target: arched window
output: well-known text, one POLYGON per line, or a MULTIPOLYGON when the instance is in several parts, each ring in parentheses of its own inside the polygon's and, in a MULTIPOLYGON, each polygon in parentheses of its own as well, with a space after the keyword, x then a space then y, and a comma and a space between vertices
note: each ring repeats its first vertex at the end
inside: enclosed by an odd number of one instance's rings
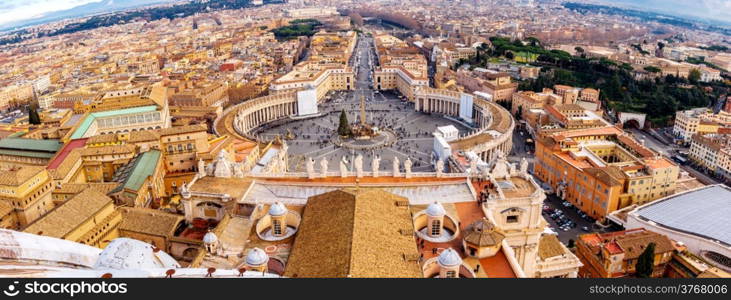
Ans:
POLYGON ((440 235, 441 233, 441 224, 440 220, 434 220, 432 223, 431 230, 431 234, 434 235, 440 235))
POLYGON ((448 278, 456 278, 456 272, 452 270, 450 270, 446 272, 445 277, 448 278))
POLYGON ((281 225, 280 220, 273 220, 273 234, 276 235, 281 235, 282 233, 282 229, 281 225))

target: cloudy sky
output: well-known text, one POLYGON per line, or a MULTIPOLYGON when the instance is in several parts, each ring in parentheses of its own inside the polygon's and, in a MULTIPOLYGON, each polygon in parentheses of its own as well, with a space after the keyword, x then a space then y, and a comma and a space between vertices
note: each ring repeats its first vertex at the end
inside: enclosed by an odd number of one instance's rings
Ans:
POLYGON ((28 20, 40 17, 46 13, 69 9, 74 7, 92 2, 99 2, 103 0, 0 0, 0 25, 22 20, 28 20))

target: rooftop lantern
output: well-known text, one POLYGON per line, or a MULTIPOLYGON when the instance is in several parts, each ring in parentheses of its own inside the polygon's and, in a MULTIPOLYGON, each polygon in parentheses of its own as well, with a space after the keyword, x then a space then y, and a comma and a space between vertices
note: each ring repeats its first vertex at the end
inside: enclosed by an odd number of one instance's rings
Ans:
POLYGON ((505 234, 490 221, 486 218, 483 218, 473 223, 465 229, 463 239, 463 246, 466 251, 466 254, 472 257, 480 258, 490 257, 495 255, 500 250, 502 243, 505 238, 505 234))
POLYGON ((439 278, 459 278, 459 271, 462 264, 462 260, 458 253, 452 248, 448 248, 441 253, 438 257, 437 261, 439 266, 439 278))
POLYGON ((444 208, 439 202, 435 201, 428 206, 426 210, 428 228, 427 235, 431 237, 439 237, 442 235, 443 229, 444 216, 447 214, 444 208))
POLYGON ((207 253, 212 254, 216 253, 218 248, 218 238, 213 232, 209 230, 204 236, 203 238, 203 242, 207 253))
POLYGON ((257 271, 262 272, 267 272, 268 266, 269 257, 266 252, 259 248, 254 248, 249 251, 245 259, 245 264, 248 269, 257 271))
POLYGON ((288 211, 284 205, 280 202, 276 202, 270 206, 268 213, 271 218, 271 234, 274 236, 282 236, 286 235, 287 231, 286 216, 288 211))

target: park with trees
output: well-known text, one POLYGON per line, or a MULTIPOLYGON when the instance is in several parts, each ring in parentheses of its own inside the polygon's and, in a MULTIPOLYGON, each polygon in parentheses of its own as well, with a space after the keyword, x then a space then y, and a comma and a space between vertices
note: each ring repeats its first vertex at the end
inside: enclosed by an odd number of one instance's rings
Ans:
POLYGON ((696 69, 686 78, 671 75, 661 76, 659 68, 651 66, 645 67, 644 71, 656 75, 642 78, 635 76, 636 72, 630 64, 617 62, 607 58, 587 57, 584 53, 584 49, 577 49, 578 57, 564 51, 546 49, 538 39, 532 37, 521 40, 513 40, 503 37, 490 37, 490 45, 485 44, 478 47, 476 56, 462 63, 468 63, 475 67, 485 67, 488 63, 500 59, 509 59, 517 53, 530 53, 538 56, 531 64, 541 67, 541 72, 538 78, 521 81, 518 89, 539 92, 546 88, 551 88, 557 84, 596 89, 600 90, 600 99, 605 107, 612 111, 647 113, 647 119, 655 126, 666 126, 670 124, 676 111, 713 105, 718 98, 729 93, 729 85, 723 82, 700 82, 700 73, 696 69))

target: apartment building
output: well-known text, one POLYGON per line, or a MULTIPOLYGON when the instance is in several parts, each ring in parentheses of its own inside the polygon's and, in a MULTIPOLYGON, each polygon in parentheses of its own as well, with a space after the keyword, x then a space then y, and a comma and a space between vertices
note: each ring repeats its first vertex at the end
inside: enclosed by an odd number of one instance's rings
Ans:
POLYGON ((689 110, 681 111, 676 112, 675 121, 673 128, 673 134, 676 138, 676 142, 688 145, 691 143, 692 137, 696 134, 702 134, 717 133, 721 127, 731 127, 731 112, 724 110, 714 113, 706 108, 697 108, 689 110))
POLYGON ((50 211, 54 206, 51 195, 53 183, 49 174, 45 168, 40 166, 25 166, 8 164, 2 163, 0 167, 0 206, 0 223, 4 228, 19 229, 24 227, 33 222, 50 211))
POLYGON ((190 125, 176 127, 160 130, 160 134, 161 148, 164 152, 165 167, 168 173, 187 172, 193 172, 197 171, 198 160, 200 159, 199 154, 210 152, 210 147, 208 141, 207 127, 204 125, 190 125))
POLYGON ((503 72, 499 72, 481 68, 476 68, 473 70, 461 69, 457 70, 457 83, 472 92, 484 92, 492 96, 493 100, 498 102, 503 101, 509 101, 512 97, 513 93, 517 90, 518 84, 512 81, 510 74, 503 72))
POLYGON ((640 228, 631 230, 607 233, 593 233, 581 235, 576 243, 576 255, 581 261, 583 265, 579 270, 579 277, 600 278, 610 278, 635 277, 637 260, 650 243, 654 244, 654 249, 653 271, 650 277, 662 277, 668 264, 672 259, 676 249, 673 242, 666 236, 640 228))
POLYGON ((122 214, 115 208, 113 200, 109 197, 95 190, 89 189, 78 194, 42 218, 25 228, 24 232, 68 240, 100 248, 104 248, 110 241, 119 236, 118 227, 122 220, 122 214))
POLYGON ((356 33, 352 31, 342 33, 336 33, 322 32, 315 34, 312 38, 310 55, 308 59, 294 66, 292 71, 274 80, 269 87, 270 92, 274 94, 291 92, 315 88, 317 100, 322 99, 330 90, 355 90, 355 75, 348 63, 355 48, 357 37, 356 33))
POLYGON ((373 82, 374 88, 378 90, 397 90, 409 100, 413 100, 415 89, 429 86, 427 61, 420 50, 391 35, 381 34, 374 37, 377 58, 379 63, 373 74, 374 81, 373 82))
POLYGON ((679 175, 679 169, 677 165, 644 146, 616 127, 595 127, 597 128, 548 130, 538 133, 535 152, 537 161, 535 165, 535 175, 554 189, 559 197, 571 203, 593 218, 601 220, 613 211, 635 204, 643 204, 675 193, 676 181, 679 175))
POLYGON ((731 131, 724 133, 700 134, 694 134, 692 138, 688 156, 692 161, 707 169, 717 175, 723 176, 727 179, 731 179, 731 131))

